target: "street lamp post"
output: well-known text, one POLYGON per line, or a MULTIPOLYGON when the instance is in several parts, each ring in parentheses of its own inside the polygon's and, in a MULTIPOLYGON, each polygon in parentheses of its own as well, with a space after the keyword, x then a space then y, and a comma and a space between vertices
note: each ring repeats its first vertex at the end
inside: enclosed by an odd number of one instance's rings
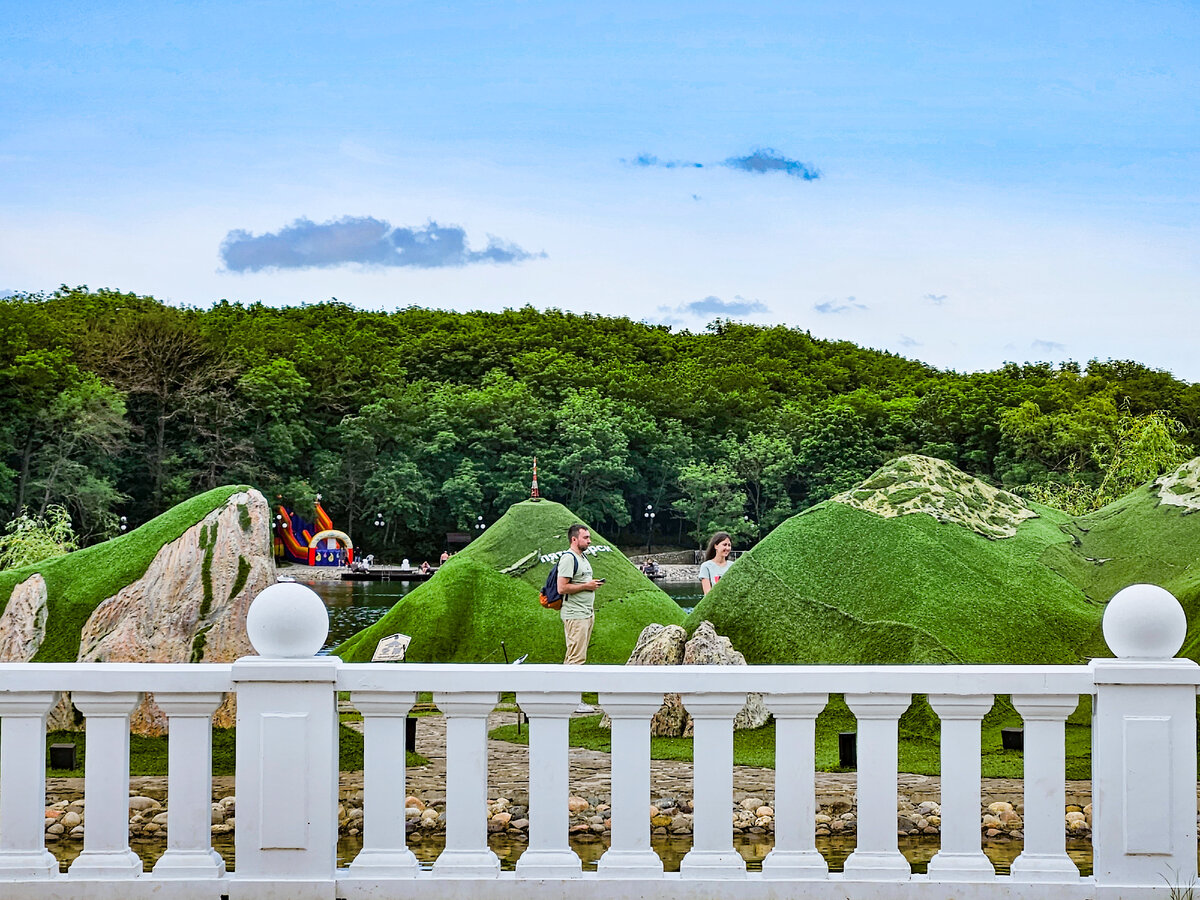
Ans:
POLYGON ((474 523, 474 528, 476 531, 478 537, 487 526, 484 522, 482 515, 479 515, 475 524, 474 523))
POLYGON ((654 521, 656 514, 653 508, 652 504, 647 504, 643 517, 648 521, 647 548, 647 556, 651 553, 652 534, 654 525, 654 521))

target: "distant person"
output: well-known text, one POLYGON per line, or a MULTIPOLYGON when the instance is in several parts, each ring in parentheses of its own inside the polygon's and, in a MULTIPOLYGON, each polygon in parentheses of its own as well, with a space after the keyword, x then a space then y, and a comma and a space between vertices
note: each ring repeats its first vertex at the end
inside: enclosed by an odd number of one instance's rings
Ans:
MULTIPOLYGON (((558 590, 564 596, 560 614, 564 627, 566 650, 564 665, 583 665, 586 661, 587 651, 594 623, 594 611, 595 591, 603 582, 594 578, 591 564, 584 554, 591 542, 590 531, 583 524, 573 524, 568 530, 569 550, 560 557, 558 565, 558 590)), ((588 705, 581 703, 578 711, 591 712, 595 710, 588 705)))
POLYGON ((445 564, 448 560, 450 555, 448 550, 444 550, 439 559, 439 566, 445 564))
POLYGON ((715 585, 724 575, 730 565, 729 556, 732 551, 732 543, 730 535, 723 531, 718 531, 712 535, 707 545, 704 560, 700 567, 699 575, 703 594, 707 595, 715 585))
POLYGON ((431 571, 431 564, 427 561, 423 561, 420 567, 420 572, 423 574, 429 574, 431 571))

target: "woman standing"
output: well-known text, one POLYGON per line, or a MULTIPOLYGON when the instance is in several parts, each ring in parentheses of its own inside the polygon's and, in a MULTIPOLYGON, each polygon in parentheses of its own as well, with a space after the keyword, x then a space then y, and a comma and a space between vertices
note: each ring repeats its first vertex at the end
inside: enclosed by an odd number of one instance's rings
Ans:
POLYGON ((703 594, 707 594, 712 588, 723 576, 731 563, 729 557, 732 550, 732 543, 730 535, 723 531, 718 531, 712 535, 708 543, 704 561, 701 565, 699 573, 703 594))

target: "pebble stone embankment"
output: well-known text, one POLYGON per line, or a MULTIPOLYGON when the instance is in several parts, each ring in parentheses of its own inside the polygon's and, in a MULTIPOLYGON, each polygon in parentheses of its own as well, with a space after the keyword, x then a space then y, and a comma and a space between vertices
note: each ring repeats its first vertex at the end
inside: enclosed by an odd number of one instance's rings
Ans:
MULTIPOLYGON (((408 795, 403 813, 412 839, 445 831, 445 719, 437 714, 419 718, 416 750, 431 762, 406 772, 408 795)), ((489 742, 488 831, 520 839, 528 835, 528 747, 501 741, 489 742)), ((577 840, 600 840, 609 834, 609 755, 573 747, 570 752, 570 831, 577 840)), ((654 835, 683 835, 692 833, 692 764, 654 760, 650 763, 653 795, 648 808, 649 823, 654 835)), ((764 835, 774 833, 773 769, 735 766, 731 815, 734 834, 764 835)), ((936 835, 940 833, 940 781, 936 776, 898 775, 897 832, 901 835, 936 835)), ((854 834, 857 823, 854 773, 816 773, 816 835, 854 834)), ((980 821, 982 836, 995 840, 1023 838, 1021 781, 1010 779, 983 779, 980 821)), ((50 842, 82 840, 86 823, 83 778, 48 779, 45 838, 50 842)), ((166 777, 131 778, 130 837, 155 838, 166 836, 166 777)), ((363 818, 363 773, 344 772, 341 777, 338 814, 340 832, 352 836, 361 833, 363 818)), ((1088 838, 1091 830, 1090 782, 1068 781, 1064 827, 1069 837, 1088 838)), ((233 776, 213 778, 212 834, 232 833, 237 823, 233 776)), ((515 721, 516 712, 495 711, 489 719, 489 729, 515 721)))

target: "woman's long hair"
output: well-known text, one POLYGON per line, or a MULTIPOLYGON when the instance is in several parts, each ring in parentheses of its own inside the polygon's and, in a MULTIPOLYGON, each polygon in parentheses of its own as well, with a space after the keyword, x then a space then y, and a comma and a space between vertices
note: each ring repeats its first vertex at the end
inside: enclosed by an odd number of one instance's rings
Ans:
POLYGON ((708 542, 704 557, 705 561, 715 559, 716 545, 727 539, 731 541, 731 537, 727 532, 719 531, 712 535, 708 542))

